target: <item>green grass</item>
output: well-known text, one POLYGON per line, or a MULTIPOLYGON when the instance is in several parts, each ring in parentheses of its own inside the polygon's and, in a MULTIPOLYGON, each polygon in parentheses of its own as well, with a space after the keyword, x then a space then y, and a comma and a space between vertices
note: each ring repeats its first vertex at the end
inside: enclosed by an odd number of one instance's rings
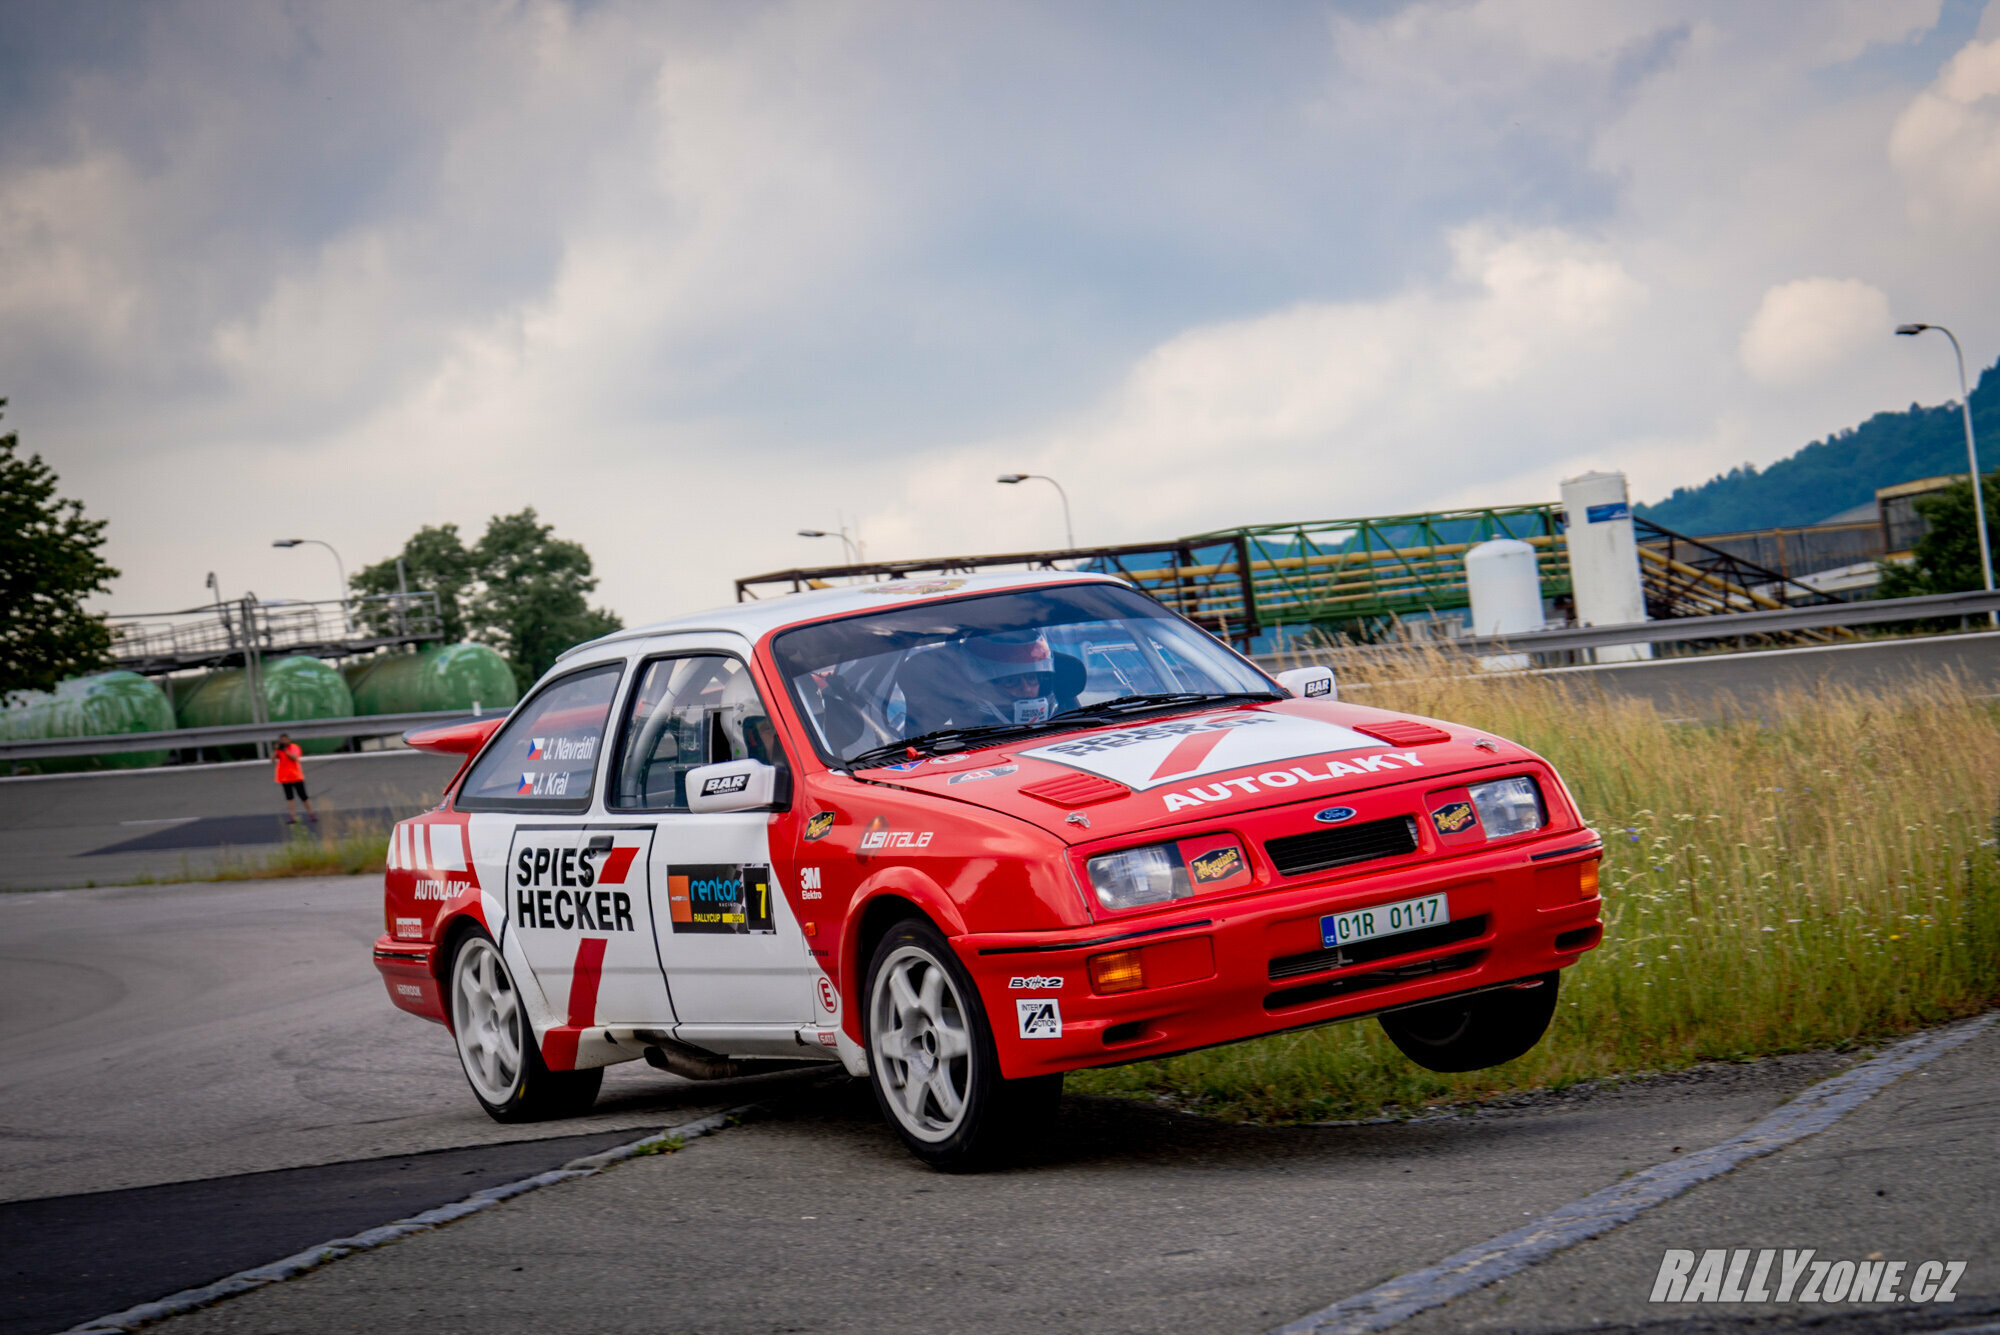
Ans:
POLYGON ((2000 717, 1951 679, 1924 679, 1881 694, 1834 691, 1780 698, 1758 719, 1703 724, 1665 718, 1646 702, 1612 699, 1547 678, 1465 679, 1420 661, 1405 663, 1366 702, 1476 724, 1531 747, 1557 765, 1589 821, 1605 835, 1606 942, 1566 973, 1552 1031, 1533 1052, 1503 1067, 1453 1077, 1427 1073, 1403 1058, 1372 1021, 1311 1030, 1162 1061, 1072 1075, 1072 1090, 1149 1098, 1233 1120, 1288 1121, 1362 1117, 1715 1060, 1852 1045, 1983 1010, 2000 1000, 2000 874, 1994 846, 2000 717))
POLYGON ((247 856, 226 848, 216 867, 192 879, 211 880, 244 880, 295 877, 357 875, 383 872, 391 826, 376 820, 357 821, 330 814, 317 823, 289 826, 284 843, 275 851, 247 856))

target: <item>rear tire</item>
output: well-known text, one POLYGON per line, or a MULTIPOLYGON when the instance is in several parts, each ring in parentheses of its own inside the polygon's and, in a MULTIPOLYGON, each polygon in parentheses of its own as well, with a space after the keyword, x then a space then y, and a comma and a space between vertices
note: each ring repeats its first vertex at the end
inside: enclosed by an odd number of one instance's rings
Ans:
POLYGON ((1499 1065, 1530 1052, 1546 1032, 1557 1002, 1559 972, 1542 975, 1532 988, 1512 987, 1456 999, 1447 999, 1382 1014, 1379 1019, 1384 1032, 1408 1058, 1427 1069, 1443 1073, 1460 1073, 1499 1065))
POLYGON ((591 1108, 602 1084, 603 1067, 557 1073, 548 1069, 541 1057, 519 993, 503 955, 484 930, 473 929, 460 940, 454 953, 450 975, 452 1030, 463 1069, 476 1098, 489 1116, 502 1123, 530 1122, 579 1115, 591 1108))
POLYGON ((870 1081, 883 1115, 915 1157, 944 1172, 974 1172, 1000 1163, 1052 1120, 1063 1083, 1061 1075, 1012 1080, 1002 1079, 991 1030, 972 980, 941 933, 925 919, 899 921, 881 940, 870 963, 864 993, 870 1081))

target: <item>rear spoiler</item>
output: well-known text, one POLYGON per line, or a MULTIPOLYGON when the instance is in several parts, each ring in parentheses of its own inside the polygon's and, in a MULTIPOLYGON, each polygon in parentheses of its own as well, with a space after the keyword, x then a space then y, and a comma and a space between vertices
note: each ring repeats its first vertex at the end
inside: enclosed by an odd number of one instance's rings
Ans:
POLYGON ((415 749, 438 753, 469 756, 478 751, 506 720, 507 714, 497 713, 489 717, 473 719, 464 722, 411 730, 403 735, 404 742, 415 749))

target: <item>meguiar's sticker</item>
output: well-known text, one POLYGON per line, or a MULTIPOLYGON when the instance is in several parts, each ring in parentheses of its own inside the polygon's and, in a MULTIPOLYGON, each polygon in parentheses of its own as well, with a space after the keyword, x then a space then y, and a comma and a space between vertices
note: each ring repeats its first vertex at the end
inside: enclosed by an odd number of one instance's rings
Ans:
POLYGON ((1477 818, 1470 801, 1457 801, 1432 811, 1431 817, 1435 826, 1440 833, 1447 834, 1459 833, 1471 827, 1477 818))
POLYGON ((804 831, 804 840, 815 841, 824 837, 834 826, 837 814, 832 811, 820 811, 809 818, 804 831))

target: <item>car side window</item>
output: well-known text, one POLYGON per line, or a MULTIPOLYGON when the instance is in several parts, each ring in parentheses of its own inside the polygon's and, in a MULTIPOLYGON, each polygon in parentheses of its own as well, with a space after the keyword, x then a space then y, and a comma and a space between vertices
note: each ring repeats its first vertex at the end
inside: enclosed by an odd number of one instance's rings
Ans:
POLYGON ((488 746, 462 784, 456 806, 461 810, 580 812, 589 808, 594 774, 603 748, 606 727, 623 664, 613 664, 582 671, 555 681, 519 709, 498 737, 488 746))
POLYGON ((622 722, 619 761, 608 805, 624 809, 687 811, 686 773, 696 767, 733 760, 756 759, 784 769, 786 763, 768 711, 744 662, 734 657, 713 653, 657 659, 645 665, 622 722))

